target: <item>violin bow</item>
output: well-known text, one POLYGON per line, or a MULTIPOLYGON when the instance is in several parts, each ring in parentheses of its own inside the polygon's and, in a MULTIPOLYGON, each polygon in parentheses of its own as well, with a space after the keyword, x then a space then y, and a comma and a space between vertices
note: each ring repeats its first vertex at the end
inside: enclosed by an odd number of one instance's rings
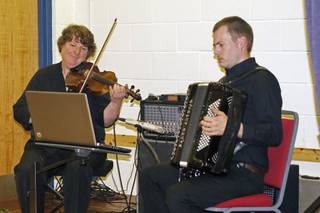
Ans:
POLYGON ((90 68, 86 77, 79 91, 80 94, 83 90, 85 86, 86 85, 90 75, 93 69, 100 59, 101 55, 109 41, 115 28, 117 24, 117 17, 114 21, 114 22, 107 36, 107 37, 104 42, 101 49, 98 54, 98 55, 95 60, 94 62, 90 68))

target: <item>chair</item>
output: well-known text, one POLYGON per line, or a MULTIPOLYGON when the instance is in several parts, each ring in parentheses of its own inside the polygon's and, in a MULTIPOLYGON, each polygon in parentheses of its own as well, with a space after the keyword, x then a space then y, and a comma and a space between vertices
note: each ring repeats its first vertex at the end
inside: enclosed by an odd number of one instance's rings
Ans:
POLYGON ((245 211, 247 212, 264 211, 281 212, 279 209, 282 203, 284 196, 291 160, 293 150, 295 142, 298 125, 298 113, 291 111, 282 111, 282 115, 283 135, 282 142, 279 146, 275 147, 271 147, 268 149, 269 169, 264 178, 265 188, 264 193, 240 197, 231 199, 217 204, 212 207, 206 208, 205 211, 216 212, 241 212, 245 211))

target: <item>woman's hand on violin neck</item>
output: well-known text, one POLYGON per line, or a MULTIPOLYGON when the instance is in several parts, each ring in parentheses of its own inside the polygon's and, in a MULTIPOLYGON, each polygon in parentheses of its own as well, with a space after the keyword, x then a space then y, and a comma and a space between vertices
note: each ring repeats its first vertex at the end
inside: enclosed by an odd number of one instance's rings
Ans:
POLYGON ((127 89, 128 91, 127 85, 125 86, 117 85, 119 84, 114 84, 112 88, 110 85, 110 93, 111 101, 114 102, 122 102, 122 101, 127 94, 127 89))

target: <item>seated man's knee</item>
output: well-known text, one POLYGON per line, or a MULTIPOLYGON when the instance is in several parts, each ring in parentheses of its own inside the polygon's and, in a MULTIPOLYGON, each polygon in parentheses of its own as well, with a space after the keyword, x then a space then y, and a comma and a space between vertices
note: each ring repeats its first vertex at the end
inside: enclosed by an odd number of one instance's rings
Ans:
POLYGON ((182 189, 184 188, 179 187, 179 184, 176 184, 167 189, 166 194, 166 202, 168 206, 174 206, 185 201, 186 197, 185 198, 186 194, 184 190, 182 189))

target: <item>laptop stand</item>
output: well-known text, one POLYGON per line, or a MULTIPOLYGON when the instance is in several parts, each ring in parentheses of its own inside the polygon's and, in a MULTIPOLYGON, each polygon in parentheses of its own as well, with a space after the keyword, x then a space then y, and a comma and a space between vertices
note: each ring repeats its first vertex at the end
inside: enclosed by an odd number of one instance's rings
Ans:
MULTIPOLYGON (((40 208, 40 204, 38 201, 37 186, 38 180, 38 176, 42 173, 58 167, 75 160, 81 160, 81 164, 85 165, 86 163, 85 161, 86 159, 92 151, 95 152, 111 153, 128 155, 128 149, 123 148, 119 147, 115 147, 112 151, 112 147, 110 150, 101 149, 97 148, 92 149, 92 147, 82 147, 74 145, 62 144, 57 144, 56 148, 58 148, 71 149, 75 151, 75 155, 69 158, 61 160, 40 169, 38 167, 38 162, 34 162, 34 164, 31 181, 31 188, 27 195, 29 200, 29 211, 33 213, 38 213, 40 208)), ((48 146, 52 147, 55 146, 51 143, 41 142, 36 142, 36 145, 48 146)))

